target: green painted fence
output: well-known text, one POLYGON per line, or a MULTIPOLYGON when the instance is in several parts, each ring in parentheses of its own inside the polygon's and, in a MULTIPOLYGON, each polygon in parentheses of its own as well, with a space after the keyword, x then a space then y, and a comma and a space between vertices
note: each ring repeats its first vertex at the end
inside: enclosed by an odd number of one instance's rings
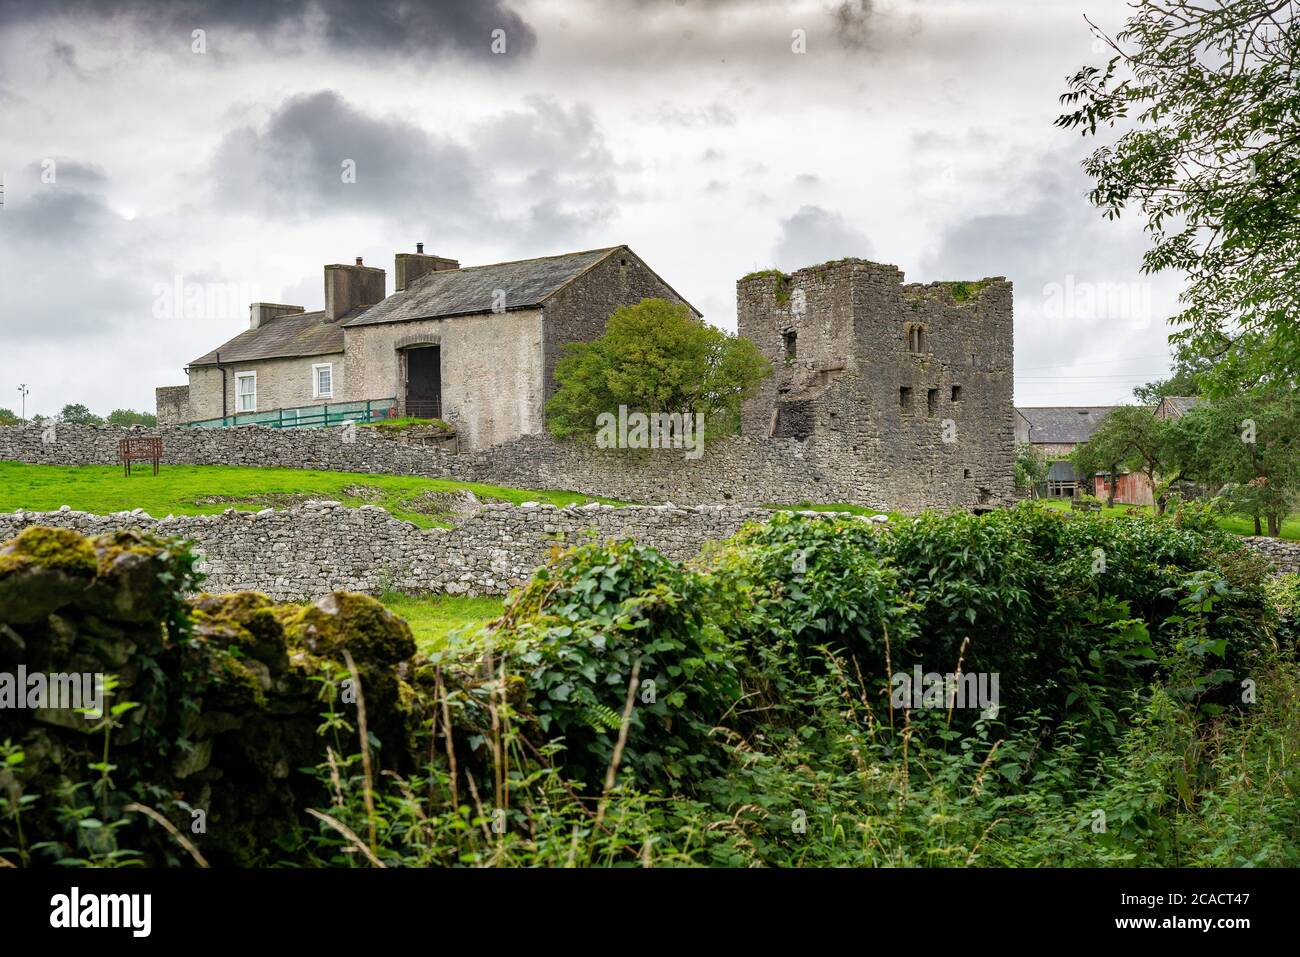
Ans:
POLYGON ((189 422, 187 426, 202 428, 222 428, 247 425, 258 425, 274 428, 317 428, 342 425, 347 422, 363 424, 389 418, 396 414, 396 398, 352 402, 328 403, 312 406, 277 409, 260 412, 241 413, 225 417, 189 422))

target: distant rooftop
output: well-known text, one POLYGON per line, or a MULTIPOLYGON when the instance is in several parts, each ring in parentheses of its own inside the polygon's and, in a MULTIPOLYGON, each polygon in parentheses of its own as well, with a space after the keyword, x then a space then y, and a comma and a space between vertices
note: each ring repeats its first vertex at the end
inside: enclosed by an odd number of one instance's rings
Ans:
POLYGON ((1096 430, 1105 416, 1117 406, 1054 406, 1050 407, 1016 407, 1016 411, 1030 424, 1030 443, 1066 444, 1086 442, 1096 430))
POLYGON ((1169 405, 1176 413, 1180 417, 1184 415, 1199 402, 1199 397, 1193 396, 1168 396, 1163 399, 1163 402, 1169 405))

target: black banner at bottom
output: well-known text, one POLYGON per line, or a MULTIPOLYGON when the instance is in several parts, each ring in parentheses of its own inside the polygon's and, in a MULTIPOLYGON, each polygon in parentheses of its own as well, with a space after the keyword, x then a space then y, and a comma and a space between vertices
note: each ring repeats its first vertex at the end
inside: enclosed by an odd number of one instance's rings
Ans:
POLYGON ((684 921, 719 940, 768 939, 776 924, 819 920, 869 934, 872 943, 923 939, 932 932, 957 933, 966 922, 999 940, 1048 934, 1069 942, 1102 938, 1184 939, 1193 934, 1226 942, 1259 930, 1276 935, 1294 924, 1294 873, 1276 870, 896 870, 719 871, 697 870, 538 871, 534 870, 232 870, 0 870, 0 927, 6 944, 46 937, 135 944, 188 942, 248 944, 250 931, 307 944, 376 939, 376 933, 432 933, 477 926, 506 934, 546 928, 563 933, 650 931, 684 921))

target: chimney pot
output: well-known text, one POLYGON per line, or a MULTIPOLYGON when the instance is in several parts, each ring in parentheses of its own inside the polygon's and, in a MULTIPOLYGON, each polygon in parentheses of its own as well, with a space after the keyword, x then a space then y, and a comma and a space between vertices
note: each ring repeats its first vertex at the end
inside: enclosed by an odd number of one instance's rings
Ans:
POLYGON ((424 244, 421 242, 417 242, 416 246, 416 250, 417 254, 423 254, 424 250, 424 244))
POLYGON ((363 265, 363 258, 359 256, 356 259, 355 263, 358 267, 363 265))

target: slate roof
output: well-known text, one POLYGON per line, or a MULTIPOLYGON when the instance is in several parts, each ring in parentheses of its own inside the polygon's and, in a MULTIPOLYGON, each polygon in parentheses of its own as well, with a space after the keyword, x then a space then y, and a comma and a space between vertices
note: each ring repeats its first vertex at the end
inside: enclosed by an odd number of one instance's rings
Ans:
POLYGON ((1035 444, 1065 444, 1086 442, 1096 430, 1105 417, 1116 406, 1067 406, 1063 407, 1016 407, 1018 411, 1030 425, 1029 440, 1035 444))
POLYGON ((365 308, 358 308, 332 322, 326 321, 324 311, 287 315, 263 321, 259 328, 246 330, 217 348, 190 362, 189 365, 215 365, 219 352, 223 364, 275 358, 301 357, 343 352, 344 343, 343 324, 349 319, 361 315, 365 308))
POLYGON ((347 322, 350 327, 411 320, 492 312, 496 290, 505 292, 504 307, 507 311, 538 306, 584 272, 624 246, 606 248, 546 257, 450 270, 438 270, 427 273, 405 290, 394 294, 370 308, 362 315, 347 322))
POLYGON ((1163 399, 1163 402, 1168 403, 1179 418, 1184 415, 1199 402, 1199 398, 1194 396, 1168 396, 1163 399))
MULTIPOLYGON (((496 290, 505 291, 505 311, 537 307, 575 279, 612 254, 621 250, 635 256, 626 245, 553 256, 427 273, 408 287, 369 307, 361 307, 333 322, 326 322, 323 311, 284 316, 264 321, 258 329, 250 329, 191 362, 190 366, 215 364, 218 351, 223 364, 257 360, 330 354, 344 352, 344 326, 360 326, 491 312, 496 290)), ((697 316, 700 312, 687 304, 697 316)))

